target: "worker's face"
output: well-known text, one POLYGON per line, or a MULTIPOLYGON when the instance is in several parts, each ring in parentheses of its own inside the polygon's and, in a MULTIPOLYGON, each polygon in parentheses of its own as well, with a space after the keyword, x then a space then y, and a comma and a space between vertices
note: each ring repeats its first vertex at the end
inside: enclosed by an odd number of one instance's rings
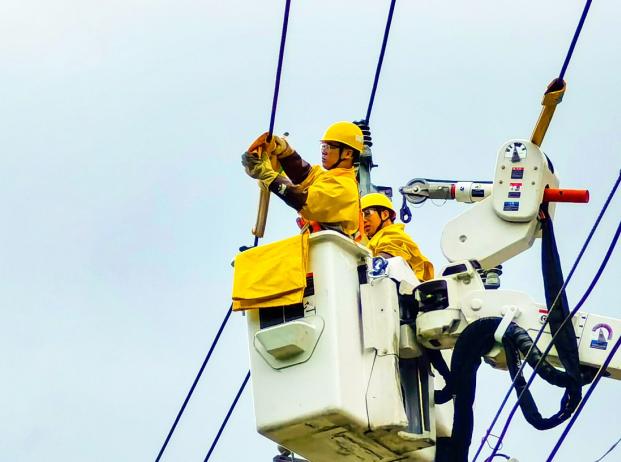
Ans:
POLYGON ((378 209, 372 207, 368 207, 362 211, 363 215, 364 227, 365 234, 369 240, 380 230, 384 222, 390 217, 390 213, 386 210, 379 211, 378 209))
POLYGON ((352 161, 352 149, 344 148, 337 143, 329 142, 321 142, 321 148, 322 164, 325 169, 330 169, 335 167, 346 168, 351 167, 352 161), (334 165, 339 161, 339 155, 342 160, 338 165, 334 165))

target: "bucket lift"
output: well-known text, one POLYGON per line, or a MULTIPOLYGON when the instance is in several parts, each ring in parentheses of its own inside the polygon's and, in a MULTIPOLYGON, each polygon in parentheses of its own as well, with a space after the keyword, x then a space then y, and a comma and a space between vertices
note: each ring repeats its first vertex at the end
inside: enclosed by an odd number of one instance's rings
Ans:
MULTIPOLYGON (((353 461, 383 461, 402 460, 409 453, 434 444, 435 437, 432 411, 433 383, 426 369, 412 364, 406 365, 421 373, 419 384, 403 393, 399 373, 400 316, 397 283, 388 277, 373 279, 367 270, 372 260, 369 250, 334 231, 323 231, 310 236, 310 276, 302 306, 253 310, 248 314, 248 327, 255 410, 258 432, 312 461, 332 460, 353 461), (406 415, 405 405, 414 412, 410 420, 406 415)), ((408 288, 418 284, 410 269, 408 288)))
MULTIPOLYGON (((442 250, 450 263, 440 271, 440 278, 420 284, 402 258, 373 259, 366 248, 333 231, 325 231, 310 235, 310 272, 302 304, 248 311, 248 331, 257 429, 261 434, 313 462, 343 461, 347 462, 434 461, 439 434, 446 435, 451 423, 451 412, 436 412, 448 405, 434 406, 434 389, 442 388, 441 379, 433 376, 423 348, 450 350, 467 325, 486 317, 502 318, 495 337, 498 341, 511 321, 534 335, 541 328, 547 312, 546 307, 533 301, 527 294, 509 290, 486 290, 481 273, 528 249, 540 232, 538 213, 547 188, 558 188, 558 181, 537 144, 524 140, 511 140, 498 151, 495 178, 479 202, 447 224, 442 236, 442 250), (415 322, 408 322, 407 312, 413 309, 417 314, 415 322)), ((573 322, 581 364, 597 367, 604 363, 610 341, 621 331, 621 320, 580 312, 573 322)), ((492 367, 505 368, 503 349, 495 346, 486 356, 492 367)), ((614 357, 607 371, 610 377, 621 380, 621 357, 614 357)), ((542 338, 543 345, 551 341, 549 330, 542 338)), ((559 366, 554 348, 549 360, 559 366)))

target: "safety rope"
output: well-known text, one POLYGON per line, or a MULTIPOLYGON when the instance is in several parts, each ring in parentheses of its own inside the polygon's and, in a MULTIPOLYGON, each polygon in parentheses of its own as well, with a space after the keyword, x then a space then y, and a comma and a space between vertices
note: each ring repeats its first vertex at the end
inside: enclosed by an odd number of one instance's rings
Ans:
MULTIPOLYGON (((621 229, 621 223, 620 223, 610 245, 602 262, 589 286, 576 306, 565 319, 561 326, 569 322, 582 306, 594 288, 602 274, 610 258, 618 240, 621 229)), ((525 388, 519 396, 516 403, 507 417, 506 422, 499 437, 499 442, 502 441, 508 430, 510 423, 516 412, 522 397, 533 381, 537 373, 537 370, 542 362, 549 353, 554 345, 554 341, 557 335, 555 334, 549 344, 544 351, 541 359, 534 368, 525 388)), ((496 453, 499 449, 497 444, 493 451, 492 455, 496 453)), ((558 332, 561 332, 560 327, 558 332)))
MULTIPOLYGON (((546 462, 551 462, 574 424, 603 375, 606 371, 616 352, 621 345, 621 337, 619 337, 600 368, 594 380, 587 391, 574 414, 562 433, 549 456, 546 462)), ((621 223, 617 230, 616 238, 618 238, 619 232, 621 229, 621 223)))
POLYGON ((368 125, 369 123, 372 109, 378 84, 385 53, 392 20, 396 2, 396 0, 391 0, 388 17, 385 29, 384 35, 375 75, 371 94, 367 110, 365 120, 368 125))
POLYGON ((224 420, 221 425, 215 438, 204 460, 204 462, 208 461, 228 421, 242 393, 250 377, 250 371, 248 371, 244 380, 238 391, 236 396, 228 411, 224 420))
POLYGON ((189 391, 164 442, 154 462, 159 462, 178 423, 188 403, 201 376, 224 329, 228 321, 232 311, 232 305, 228 310, 226 315, 207 354, 189 391))
MULTIPOLYGON (((555 307, 559 298, 572 278, 599 225, 609 206, 612 200, 615 195, 621 181, 621 171, 609 194, 601 210, 580 251, 575 261, 565 282, 559 291, 552 306, 555 307)), ((511 384, 504 397, 497 412, 494 417, 483 438, 472 461, 475 462, 479 456, 502 412, 515 386, 515 379, 511 384)), ((549 322, 547 317, 533 342, 533 348, 536 346, 549 322)), ((521 374, 526 364, 526 360, 518 370, 518 375, 521 374)), ((530 380, 527 385, 526 390, 530 385, 530 380)))

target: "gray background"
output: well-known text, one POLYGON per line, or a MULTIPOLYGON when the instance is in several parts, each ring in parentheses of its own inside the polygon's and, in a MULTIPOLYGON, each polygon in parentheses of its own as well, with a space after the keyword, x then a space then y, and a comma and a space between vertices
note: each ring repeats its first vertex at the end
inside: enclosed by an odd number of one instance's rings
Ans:
MULTIPOLYGON (((232 275, 229 263, 240 245, 251 244, 258 188, 242 171, 238 158, 247 145, 268 128, 284 1, 94 0, 4 0, 0 5, 0 455, 1 461, 153 461, 228 307, 232 275)), ((484 179, 492 177, 497 149, 508 138, 529 138, 537 118, 544 89, 559 71, 583 6, 583 1, 398 1, 372 121, 375 160, 374 183, 398 187, 414 177, 484 179)), ((388 0, 293 1, 275 131, 290 131, 290 142, 308 159, 319 162, 319 137, 331 122, 364 117, 388 11, 388 0)), ((621 7, 617 1, 595 1, 566 77, 569 87, 542 146, 554 162, 562 186, 590 189, 591 204, 558 206, 556 220, 557 238, 566 274, 620 170, 619 71, 621 7)), ((165 455, 165 461, 201 461, 248 367, 244 318, 234 315, 165 455)), ((603 380, 556 460, 589 461, 600 456, 619 436, 619 383, 603 380)), ((275 446, 255 433, 251 397, 247 390, 211 460, 271 461, 275 446)), ((462 203, 427 204, 417 209, 407 229, 438 268, 444 263, 438 240, 445 222, 468 207, 462 203)), ((517 416, 502 451, 525 461, 545 460, 560 431, 537 432, 517 416)), ((568 290, 572 307, 586 288, 609 243, 621 211, 617 198, 568 290)), ((508 373, 481 367, 475 415, 477 442, 510 383, 508 373)), ((506 263, 503 287, 526 291, 543 302, 538 242, 533 249, 506 263)), ((584 309, 619 318, 618 283, 620 264, 618 251, 584 309)), ((293 211, 273 199, 265 243, 296 233, 293 211)), ((546 415, 557 410, 560 390, 538 385, 535 393, 546 415)))

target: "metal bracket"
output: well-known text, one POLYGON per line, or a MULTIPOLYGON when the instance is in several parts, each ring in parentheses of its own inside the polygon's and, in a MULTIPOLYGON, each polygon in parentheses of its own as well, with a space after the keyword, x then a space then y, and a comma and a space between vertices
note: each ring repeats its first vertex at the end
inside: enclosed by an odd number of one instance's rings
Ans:
POLYGON ((494 334, 494 338, 498 343, 502 343, 502 338, 504 335, 511 322, 520 315, 520 309, 516 306, 512 305, 510 306, 502 308, 504 312, 502 320, 499 325, 494 334))

